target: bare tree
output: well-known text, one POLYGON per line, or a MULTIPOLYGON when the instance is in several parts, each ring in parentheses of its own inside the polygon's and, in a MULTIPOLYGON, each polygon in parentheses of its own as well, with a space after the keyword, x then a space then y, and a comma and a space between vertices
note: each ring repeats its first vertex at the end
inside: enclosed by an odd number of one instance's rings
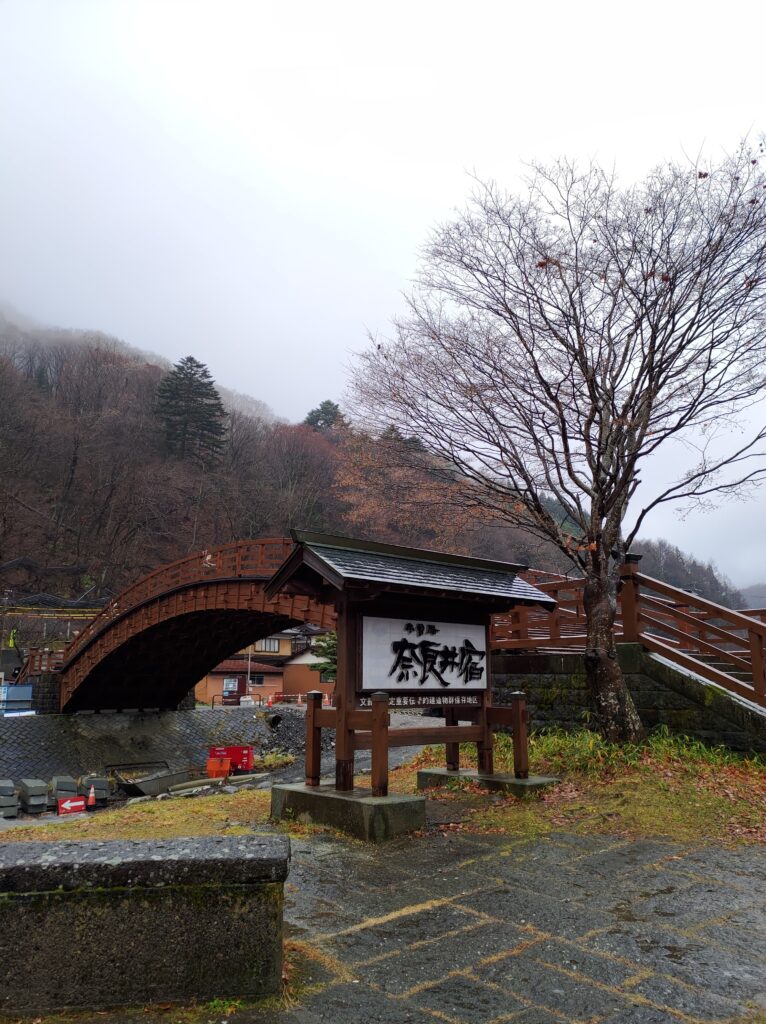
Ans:
POLYGON ((428 243, 407 315, 396 323, 392 338, 374 342, 358 363, 352 394, 353 407, 376 432, 393 424, 405 435, 414 437, 462 481, 462 501, 553 541, 585 577, 588 674, 599 724, 610 738, 632 738, 641 726, 619 669, 613 633, 620 563, 648 513, 662 503, 708 501, 756 483, 763 477, 766 428, 760 426, 727 447, 721 437, 764 396, 766 357, 766 191, 759 155, 745 145, 717 165, 662 166, 635 187, 620 189, 614 177, 593 164, 582 172, 568 162, 535 169, 524 194, 509 195, 493 184, 480 184, 466 212, 435 232, 428 243), (678 443, 692 454, 675 481, 639 501, 636 492, 656 453, 678 443))

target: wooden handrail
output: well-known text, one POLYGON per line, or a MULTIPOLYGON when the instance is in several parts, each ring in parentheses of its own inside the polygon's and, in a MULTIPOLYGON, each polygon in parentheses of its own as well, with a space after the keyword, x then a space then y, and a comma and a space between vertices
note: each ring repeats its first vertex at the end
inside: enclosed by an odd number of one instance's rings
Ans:
MULTIPOLYGON (((736 611, 689 593, 639 572, 636 563, 624 566, 615 627, 615 640, 636 642, 740 696, 766 706, 766 609, 736 611), (738 678, 738 674, 752 674, 752 682, 738 678)), ((585 580, 541 575, 528 572, 527 581, 558 601, 554 613, 537 608, 527 608, 493 619, 491 642, 493 649, 501 651, 571 650, 586 648, 587 628, 582 598, 585 580)))
POLYGON ((681 598, 684 605, 696 607, 713 614, 715 618, 737 624, 740 628, 749 630, 755 627, 764 635, 766 635, 766 624, 741 613, 696 596, 689 594, 653 578, 636 572, 635 578, 640 585, 677 599, 681 598))
POLYGON ((70 643, 64 651, 64 664, 71 662, 90 643, 93 638, 117 618, 147 602, 173 589, 198 582, 207 582, 223 579, 244 577, 262 579, 270 577, 293 548, 292 542, 288 538, 276 537, 228 544, 192 554, 156 570, 122 592, 103 609, 70 643))
MULTIPOLYGON (((729 652, 722 653, 721 649, 701 639, 694 639, 694 643, 706 653, 715 656, 720 656, 722 660, 745 671, 751 671, 751 662, 729 652)), ((683 642, 689 640, 689 635, 682 630, 653 617, 642 613, 640 619, 641 624, 652 626, 668 633, 683 642)))
POLYGON ((740 696, 757 703, 754 688, 722 671, 697 660, 688 654, 672 647, 653 636, 647 633, 642 639, 642 644, 650 651, 657 653, 712 682, 740 696))
POLYGON ((699 619, 681 609, 675 608, 670 609, 665 605, 661 605, 652 598, 642 594, 640 600, 641 606, 659 610, 661 614, 669 618, 699 627, 706 632, 714 633, 722 639, 730 643, 741 644, 743 638, 712 623, 708 622, 701 623, 699 619))

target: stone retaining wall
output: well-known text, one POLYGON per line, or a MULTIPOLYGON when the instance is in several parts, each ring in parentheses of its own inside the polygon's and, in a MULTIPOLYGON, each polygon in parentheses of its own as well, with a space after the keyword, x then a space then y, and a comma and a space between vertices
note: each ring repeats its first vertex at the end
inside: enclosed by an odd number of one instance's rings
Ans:
MULTIPOLYGON (((766 711, 761 713, 751 705, 646 651, 638 644, 623 644, 618 647, 620 664, 642 721, 648 729, 663 725, 672 732, 698 738, 710 743, 722 743, 736 750, 766 753, 766 711)), ((505 694, 513 690, 522 690, 527 694, 533 728, 560 726, 568 729, 586 726, 591 706, 582 656, 575 654, 501 654, 493 656, 493 679, 498 702, 505 702, 505 694)))
POLYGON ((0 847, 0 961, 4 980, 0 989, 0 1013, 42 1013, 72 1007, 100 1008, 170 1001, 188 1002, 218 998, 253 997, 278 992, 281 983, 283 887, 290 856, 289 840, 283 837, 212 837, 158 841, 26 843, 0 847))
POLYGON ((92 773, 102 774, 113 765, 166 762, 171 770, 182 770, 191 766, 204 767, 209 746, 251 744, 258 750, 284 749, 297 754, 305 743, 304 717, 300 710, 281 707, 272 714, 249 707, 180 711, 59 715, 0 718, 0 778, 18 779, 25 777, 49 779, 56 774, 80 775, 92 773), (281 723, 272 729, 268 724, 277 714, 281 723))

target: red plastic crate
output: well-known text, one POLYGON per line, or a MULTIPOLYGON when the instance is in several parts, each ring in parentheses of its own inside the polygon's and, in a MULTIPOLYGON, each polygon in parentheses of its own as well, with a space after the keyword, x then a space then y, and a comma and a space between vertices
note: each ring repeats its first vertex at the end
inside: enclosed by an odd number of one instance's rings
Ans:
POLYGON ((234 770, 247 772, 252 771, 254 764, 254 749, 252 745, 241 745, 243 746, 213 747, 209 747, 209 758, 228 758, 230 762, 230 766, 234 770))

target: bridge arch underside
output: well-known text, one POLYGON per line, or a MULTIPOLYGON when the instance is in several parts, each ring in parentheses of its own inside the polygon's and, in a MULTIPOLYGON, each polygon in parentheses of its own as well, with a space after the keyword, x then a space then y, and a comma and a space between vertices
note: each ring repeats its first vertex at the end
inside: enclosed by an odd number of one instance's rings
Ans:
POLYGON ((188 614, 171 619, 138 633, 100 661, 77 687, 71 697, 61 705, 64 712, 134 708, 175 709, 190 690, 220 662, 257 640, 291 626, 301 624, 299 620, 280 615, 242 611, 208 611, 188 614))
POLYGON ((308 622, 334 629, 334 609, 303 598, 276 598, 272 603, 266 600, 259 585, 238 581, 232 585, 212 583, 166 595, 120 617, 94 637, 72 662, 64 665, 60 678, 61 710, 67 712, 137 708, 175 709, 191 689, 215 666, 253 642, 288 627, 308 622))

